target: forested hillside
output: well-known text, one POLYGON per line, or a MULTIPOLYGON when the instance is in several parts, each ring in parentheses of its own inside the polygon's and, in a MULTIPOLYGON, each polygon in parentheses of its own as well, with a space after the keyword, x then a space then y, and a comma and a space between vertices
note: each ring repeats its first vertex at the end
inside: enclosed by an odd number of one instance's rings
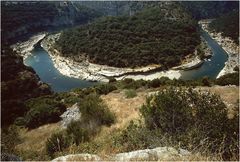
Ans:
POLYGON ((149 7, 160 6, 169 4, 169 2, 165 1, 150 1, 152 2, 144 1, 74 1, 76 2, 72 2, 77 6, 79 6, 79 5, 88 7, 101 12, 102 13, 106 16, 124 16, 122 15, 129 16, 134 15, 135 13, 140 11, 147 7, 149 7))
POLYGON ((200 20, 200 19, 204 19, 215 18, 225 14, 231 11, 235 10, 239 10, 239 2, 237 1, 184 1, 180 2, 192 15, 194 18, 200 20))
POLYGON ((50 29, 54 29, 58 27, 66 26, 70 26, 76 24, 80 24, 85 23, 101 15, 100 13, 86 7, 80 6, 76 7, 69 2, 40 2, 34 1, 36 2, 2 2, 1 5, 2 12, 1 19, 2 25, 1 29, 2 37, 4 41, 13 41, 19 37, 25 36, 31 34, 41 31, 49 30, 50 29))
MULTIPOLYGON (((159 6, 144 9, 143 11, 131 16, 109 17, 103 18, 91 24, 83 26, 70 30, 66 30, 61 34, 60 39, 56 42, 55 47, 61 52, 63 56, 70 57, 79 56, 86 56, 90 62, 119 67, 130 67, 145 66, 151 64, 160 64, 168 68, 179 64, 183 57, 194 52, 195 48, 200 42, 199 34, 197 31, 197 23, 176 3, 170 3, 159 6)), ((81 61, 79 58, 79 60, 75 57, 75 61, 81 61)))
POLYGON ((235 12, 231 12, 212 21, 209 26, 212 31, 214 31, 222 33, 223 36, 232 38, 237 45, 239 42, 239 11, 233 11, 235 12))
POLYGON ((50 94, 52 93, 48 85, 41 82, 40 79, 32 68, 28 67, 23 64, 23 60, 21 56, 16 55, 9 47, 2 44, 1 49, 1 111, 2 117, 1 119, 2 127, 6 126, 12 123, 18 116, 22 116, 27 110, 24 104, 25 101, 30 98, 38 97, 42 95, 50 94))

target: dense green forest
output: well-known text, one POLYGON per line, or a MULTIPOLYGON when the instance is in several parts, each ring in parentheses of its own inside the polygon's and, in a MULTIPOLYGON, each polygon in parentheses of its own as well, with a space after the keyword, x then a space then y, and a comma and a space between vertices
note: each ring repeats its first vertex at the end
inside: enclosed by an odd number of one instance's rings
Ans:
POLYGON ((234 42, 238 44, 239 42, 239 12, 237 11, 233 11, 212 21, 209 26, 211 30, 218 32, 221 32, 223 36, 232 38, 234 41, 234 42))
MULTIPOLYGON (((105 64, 118 67, 130 67, 145 66, 151 64, 160 64, 168 68, 179 64, 183 57, 194 52, 195 48, 200 42, 200 37, 197 28, 197 23, 187 14, 184 11, 178 4, 172 4, 170 5, 166 5, 162 7, 156 7, 148 8, 132 16, 108 17, 103 18, 91 24, 82 26, 69 30, 65 30, 61 35, 59 39, 55 44, 55 47, 61 52, 63 56, 69 57, 84 55, 89 58, 90 62, 101 64, 105 64)), ((82 61, 77 59, 75 57, 75 61, 82 61)))

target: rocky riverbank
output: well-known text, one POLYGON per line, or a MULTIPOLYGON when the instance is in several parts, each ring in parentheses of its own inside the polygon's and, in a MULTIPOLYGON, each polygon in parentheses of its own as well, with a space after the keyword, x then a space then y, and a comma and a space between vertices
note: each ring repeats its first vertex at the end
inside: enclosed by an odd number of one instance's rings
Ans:
MULTIPOLYGON (((48 52, 54 64, 55 68, 59 70, 62 74, 67 76, 86 80, 97 81, 107 82, 109 77, 113 77, 119 80, 126 78, 131 78, 135 80, 142 79, 147 80, 151 80, 162 77, 168 77, 171 79, 177 79, 181 77, 180 69, 175 68, 165 71, 162 70, 160 65, 152 65, 145 67, 137 68, 131 69, 133 68, 120 68, 112 67, 104 65, 100 65, 91 63, 83 59, 82 62, 78 62, 74 61, 70 58, 62 57, 59 52, 53 47, 54 43, 59 37, 60 33, 48 36, 41 42, 41 46, 48 52)), ((202 65, 203 61, 195 55, 190 59, 182 65, 177 68, 181 68, 181 70, 186 69, 190 69, 202 65)))
POLYGON ((229 73, 233 73, 236 66, 239 66, 239 45, 237 45, 234 41, 227 37, 223 37, 221 34, 221 33, 212 32, 210 31, 208 26, 210 22, 204 22, 200 21, 199 23, 201 24, 203 30, 204 30, 225 50, 228 55, 228 59, 225 63, 225 65, 223 69, 220 72, 217 77, 218 79, 221 75, 222 76, 229 73))
POLYGON ((46 36, 46 33, 40 33, 31 37, 30 38, 29 40, 22 42, 11 45, 11 48, 15 51, 20 55, 22 56, 24 60, 30 55, 31 55, 31 51, 34 49, 34 45, 36 44, 46 36))

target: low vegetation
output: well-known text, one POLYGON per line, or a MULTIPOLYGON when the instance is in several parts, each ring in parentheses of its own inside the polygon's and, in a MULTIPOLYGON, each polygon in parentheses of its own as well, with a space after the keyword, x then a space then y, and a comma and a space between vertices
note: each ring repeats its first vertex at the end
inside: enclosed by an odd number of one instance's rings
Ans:
POLYGON ((115 117, 114 115, 103 102, 96 94, 90 94, 82 99, 79 103, 79 107, 81 114, 81 120, 71 122, 67 127, 67 129, 58 133, 54 134, 47 140, 46 145, 46 150, 48 154, 52 157, 52 155, 53 157, 55 152, 61 152, 65 149, 72 145, 76 145, 77 146, 83 143, 88 141, 97 134, 100 130, 102 125, 104 125, 109 126, 115 122, 115 117))
POLYGON ((147 123, 131 123, 126 130, 115 130, 108 139, 95 140, 103 125, 109 126, 116 121, 115 115, 107 108, 105 104, 98 96, 105 95, 113 91, 130 91, 130 97, 135 96, 136 90, 154 88, 163 89, 172 86, 178 88, 183 87, 212 86, 218 84, 223 85, 240 85, 235 80, 239 74, 236 72, 235 74, 227 75, 220 77, 219 79, 213 80, 206 77, 202 79, 193 81, 175 80, 164 77, 150 81, 127 79, 119 81, 113 81, 108 84, 100 84, 92 87, 81 89, 80 88, 67 92, 58 93, 51 95, 30 99, 23 104, 26 109, 25 115, 15 120, 15 124, 25 127, 34 128, 47 123, 56 122, 60 120, 59 115, 68 107, 78 102, 82 114, 83 120, 71 123, 65 131, 59 132, 51 137, 46 144, 46 150, 39 152, 19 150, 15 152, 12 151, 21 140, 17 138, 18 130, 11 131, 14 135, 4 129, 5 137, 2 141, 7 148, 2 149, 5 153, 10 152, 25 158, 40 160, 44 159, 48 160, 54 157, 71 152, 72 149, 82 152, 95 153, 101 151, 102 147, 108 147, 117 152, 122 152, 168 145, 185 148, 191 151, 196 152, 200 150, 209 154, 213 155, 212 149, 219 151, 217 156, 223 156, 227 159, 232 159, 236 156, 235 141, 239 133, 231 134, 236 128, 238 118, 228 119, 224 116, 226 112, 225 106, 220 99, 216 96, 208 94, 200 94, 194 91, 185 91, 181 88, 179 92, 172 90, 162 91, 156 96, 150 97, 145 105, 141 109, 142 115, 147 123), (174 121, 182 121, 177 123, 167 122, 172 119, 172 115, 177 114, 181 115, 175 115, 174 121), (213 132, 205 132, 208 122, 213 132), (63 143, 57 144, 58 138, 64 138, 63 143), (221 128, 222 134, 216 131, 217 128, 221 128), (221 123, 223 124, 216 127, 213 125, 221 123), (195 107, 192 107, 193 113, 189 113, 191 110, 191 105, 195 107), (225 136, 231 137, 226 139, 222 139, 225 136), (176 109, 167 109, 171 107, 176 107, 176 109), (184 99, 190 96, 191 100, 184 99), (212 139, 216 140, 214 145, 212 139), (201 120, 197 119, 196 114, 201 120), (227 122, 228 127, 224 126, 227 122), (208 116, 205 114, 213 114, 208 116), (192 125, 196 125, 194 129, 192 125), (149 111, 144 112, 145 109, 149 111), (221 150, 214 149, 221 148, 221 150))
POLYGON ((82 114, 82 120, 87 122, 90 121, 95 121, 97 125, 105 125, 110 126, 115 120, 114 113, 113 115, 104 103, 103 103, 102 99, 98 98, 100 97, 94 94, 92 94, 87 96, 81 100, 79 105, 79 109, 82 114))
POLYGON ((239 116, 235 114, 234 118, 230 119, 227 116, 227 112, 225 104, 221 101, 220 97, 207 92, 203 93, 189 89, 175 88, 171 87, 161 91, 157 94, 147 98, 147 103, 142 106, 140 110, 146 124, 140 123, 137 124, 132 122, 126 129, 121 132, 121 134, 115 137, 115 144, 123 150, 121 151, 130 151, 138 149, 151 148, 159 146, 172 146, 186 148, 191 151, 211 154, 216 155, 223 160, 237 160, 239 152, 238 148, 239 146, 238 141, 239 137, 238 128, 239 116))
POLYGON ((125 94, 126 98, 133 98, 137 96, 137 94, 135 90, 133 89, 127 89, 129 90, 125 90, 125 94))

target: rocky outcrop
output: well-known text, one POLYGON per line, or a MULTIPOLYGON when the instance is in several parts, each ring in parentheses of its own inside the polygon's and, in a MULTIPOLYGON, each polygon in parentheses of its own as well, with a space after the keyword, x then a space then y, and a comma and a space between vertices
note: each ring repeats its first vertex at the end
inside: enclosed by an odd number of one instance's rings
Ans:
POLYGON ((106 159, 100 158, 99 156, 92 154, 73 154, 60 157, 56 158, 57 159, 52 160, 53 162, 60 161, 100 161, 104 160, 117 161, 147 161, 176 160, 180 160, 178 159, 185 160, 183 159, 191 155, 192 154, 188 151, 183 149, 176 149, 172 147, 158 147, 154 149, 151 149, 140 150, 129 152, 116 154, 111 156, 106 159))
POLYGON ((54 162, 58 162, 63 161, 61 162, 74 161, 99 161, 102 159, 98 156, 93 154, 69 154, 71 155, 62 156, 57 158, 51 161, 54 162))
POLYGON ((75 121, 80 120, 81 116, 81 114, 79 110, 78 104, 76 102, 75 104, 68 108, 67 109, 60 117, 62 118, 61 124, 62 122, 62 127, 65 128, 73 121, 75 121))

